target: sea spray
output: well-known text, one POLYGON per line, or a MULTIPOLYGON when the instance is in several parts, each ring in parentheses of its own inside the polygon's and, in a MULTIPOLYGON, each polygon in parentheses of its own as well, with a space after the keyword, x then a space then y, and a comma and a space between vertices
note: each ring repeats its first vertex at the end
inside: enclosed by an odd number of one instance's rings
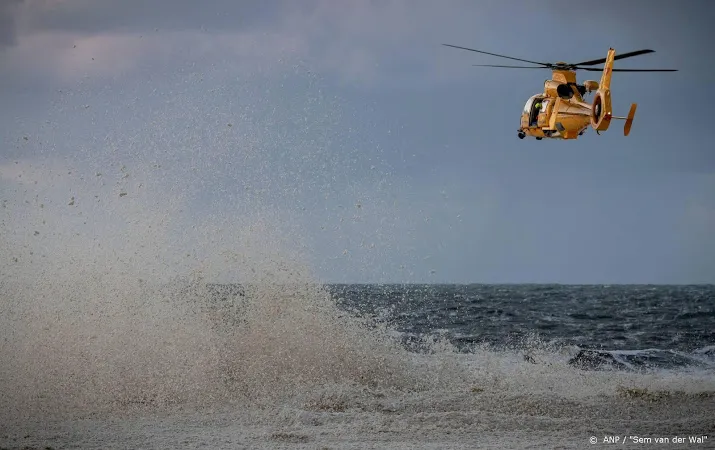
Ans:
MULTIPOLYGON (((418 369, 414 359, 393 337, 384 325, 354 316, 339 308, 302 258, 300 238, 281 226, 280 216, 266 211, 241 217, 204 218, 177 233, 173 228, 178 207, 139 208, 140 195, 131 207, 143 212, 104 231, 106 236, 91 235, 84 243, 71 226, 63 230, 66 212, 55 215, 50 237, 38 237, 19 227, 4 235, 24 238, 3 241, 3 255, 20 255, 15 259, 8 258, 1 287, 3 304, 0 385, 0 410, 16 419, 47 415, 90 414, 137 407, 158 408, 180 405, 215 406, 227 403, 272 406, 298 401, 321 409, 350 392, 414 391, 436 386, 444 375, 418 369), (218 278, 237 280, 238 291, 222 298, 210 290, 218 278)), ((121 204, 123 197, 104 199, 116 219, 131 213, 121 204)), ((35 205, 17 201, 8 210, 17 217, 35 205)))

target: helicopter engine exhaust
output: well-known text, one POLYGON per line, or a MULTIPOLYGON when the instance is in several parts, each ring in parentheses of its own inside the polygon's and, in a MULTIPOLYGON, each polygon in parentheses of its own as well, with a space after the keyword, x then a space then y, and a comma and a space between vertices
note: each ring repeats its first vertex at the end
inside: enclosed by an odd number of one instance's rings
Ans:
POLYGON ((574 91, 571 84, 567 83, 563 83, 558 81, 552 80, 546 80, 544 84, 544 91, 547 96, 552 97, 559 97, 565 100, 571 99, 574 95, 574 91))
POLYGON ((574 95, 573 89, 570 85, 563 83, 565 84, 559 84, 556 89, 557 94, 560 98, 565 99, 571 99, 574 95))

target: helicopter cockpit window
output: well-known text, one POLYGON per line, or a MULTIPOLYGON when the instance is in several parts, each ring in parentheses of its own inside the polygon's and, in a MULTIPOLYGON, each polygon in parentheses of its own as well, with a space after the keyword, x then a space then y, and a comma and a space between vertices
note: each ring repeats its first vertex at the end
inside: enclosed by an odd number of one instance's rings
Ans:
POLYGON ((535 96, 531 96, 527 101, 524 108, 524 113, 530 114, 529 113, 531 112, 531 108, 535 98, 537 97, 535 96))
MULTIPOLYGON (((535 103, 537 102, 542 103, 543 95, 536 94, 530 98, 527 102, 525 106, 524 113, 528 114, 530 126, 536 125, 537 115, 538 113, 535 108, 535 103)), ((542 105, 542 110, 545 105, 542 105)))
POLYGON ((530 114, 532 113, 532 109, 534 104, 537 99, 540 99, 544 96, 537 94, 529 98, 526 103, 524 109, 524 113, 530 114))

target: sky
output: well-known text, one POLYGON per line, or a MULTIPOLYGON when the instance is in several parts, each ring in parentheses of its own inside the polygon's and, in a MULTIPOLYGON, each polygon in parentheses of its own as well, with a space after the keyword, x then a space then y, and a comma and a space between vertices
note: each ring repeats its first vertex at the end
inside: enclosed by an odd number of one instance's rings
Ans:
MULTIPOLYGON (((276 241, 308 261, 315 277, 324 282, 537 283, 715 283, 715 156, 711 140, 714 67, 711 56, 713 1, 604 0, 596 8, 588 1, 434 1, 411 0, 357 1, 29 0, 0 0, 0 194, 5 260, 57 265, 91 259, 89 248, 108 248, 127 265, 148 246, 166 259, 169 249, 195 263, 231 248, 234 254, 261 253, 268 259, 276 241), (528 97, 541 91, 550 71, 479 68, 471 64, 510 64, 508 60, 444 47, 442 42, 543 62, 575 62, 603 57, 611 46, 617 54, 648 47, 656 52, 616 62, 616 67, 679 69, 671 73, 615 73, 612 84, 614 114, 625 115, 632 101, 639 105, 630 136, 624 138, 619 121, 599 137, 591 128, 577 141, 517 139, 520 113, 528 97)), ((599 79, 600 73, 578 72, 579 79, 599 79)))

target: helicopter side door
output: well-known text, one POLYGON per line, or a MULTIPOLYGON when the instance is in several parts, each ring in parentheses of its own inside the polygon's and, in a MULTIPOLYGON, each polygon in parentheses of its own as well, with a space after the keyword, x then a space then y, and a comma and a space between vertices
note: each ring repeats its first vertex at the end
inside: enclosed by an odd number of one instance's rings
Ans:
POLYGON ((523 114, 527 119, 526 127, 530 128, 537 127, 539 128, 544 126, 548 123, 547 116, 545 113, 549 102, 549 98, 545 98, 543 94, 536 94, 530 98, 525 105, 523 114), (541 105, 539 109, 536 108, 537 104, 541 105))
POLYGON ((544 97, 540 94, 535 94, 527 100, 523 110, 522 117, 521 125, 523 129, 530 128, 536 126, 536 122, 537 118, 535 108, 536 101, 544 97))
POLYGON ((548 127, 550 111, 549 109, 551 102, 549 98, 542 99, 542 105, 540 110, 536 112, 536 125, 540 128, 548 127))

